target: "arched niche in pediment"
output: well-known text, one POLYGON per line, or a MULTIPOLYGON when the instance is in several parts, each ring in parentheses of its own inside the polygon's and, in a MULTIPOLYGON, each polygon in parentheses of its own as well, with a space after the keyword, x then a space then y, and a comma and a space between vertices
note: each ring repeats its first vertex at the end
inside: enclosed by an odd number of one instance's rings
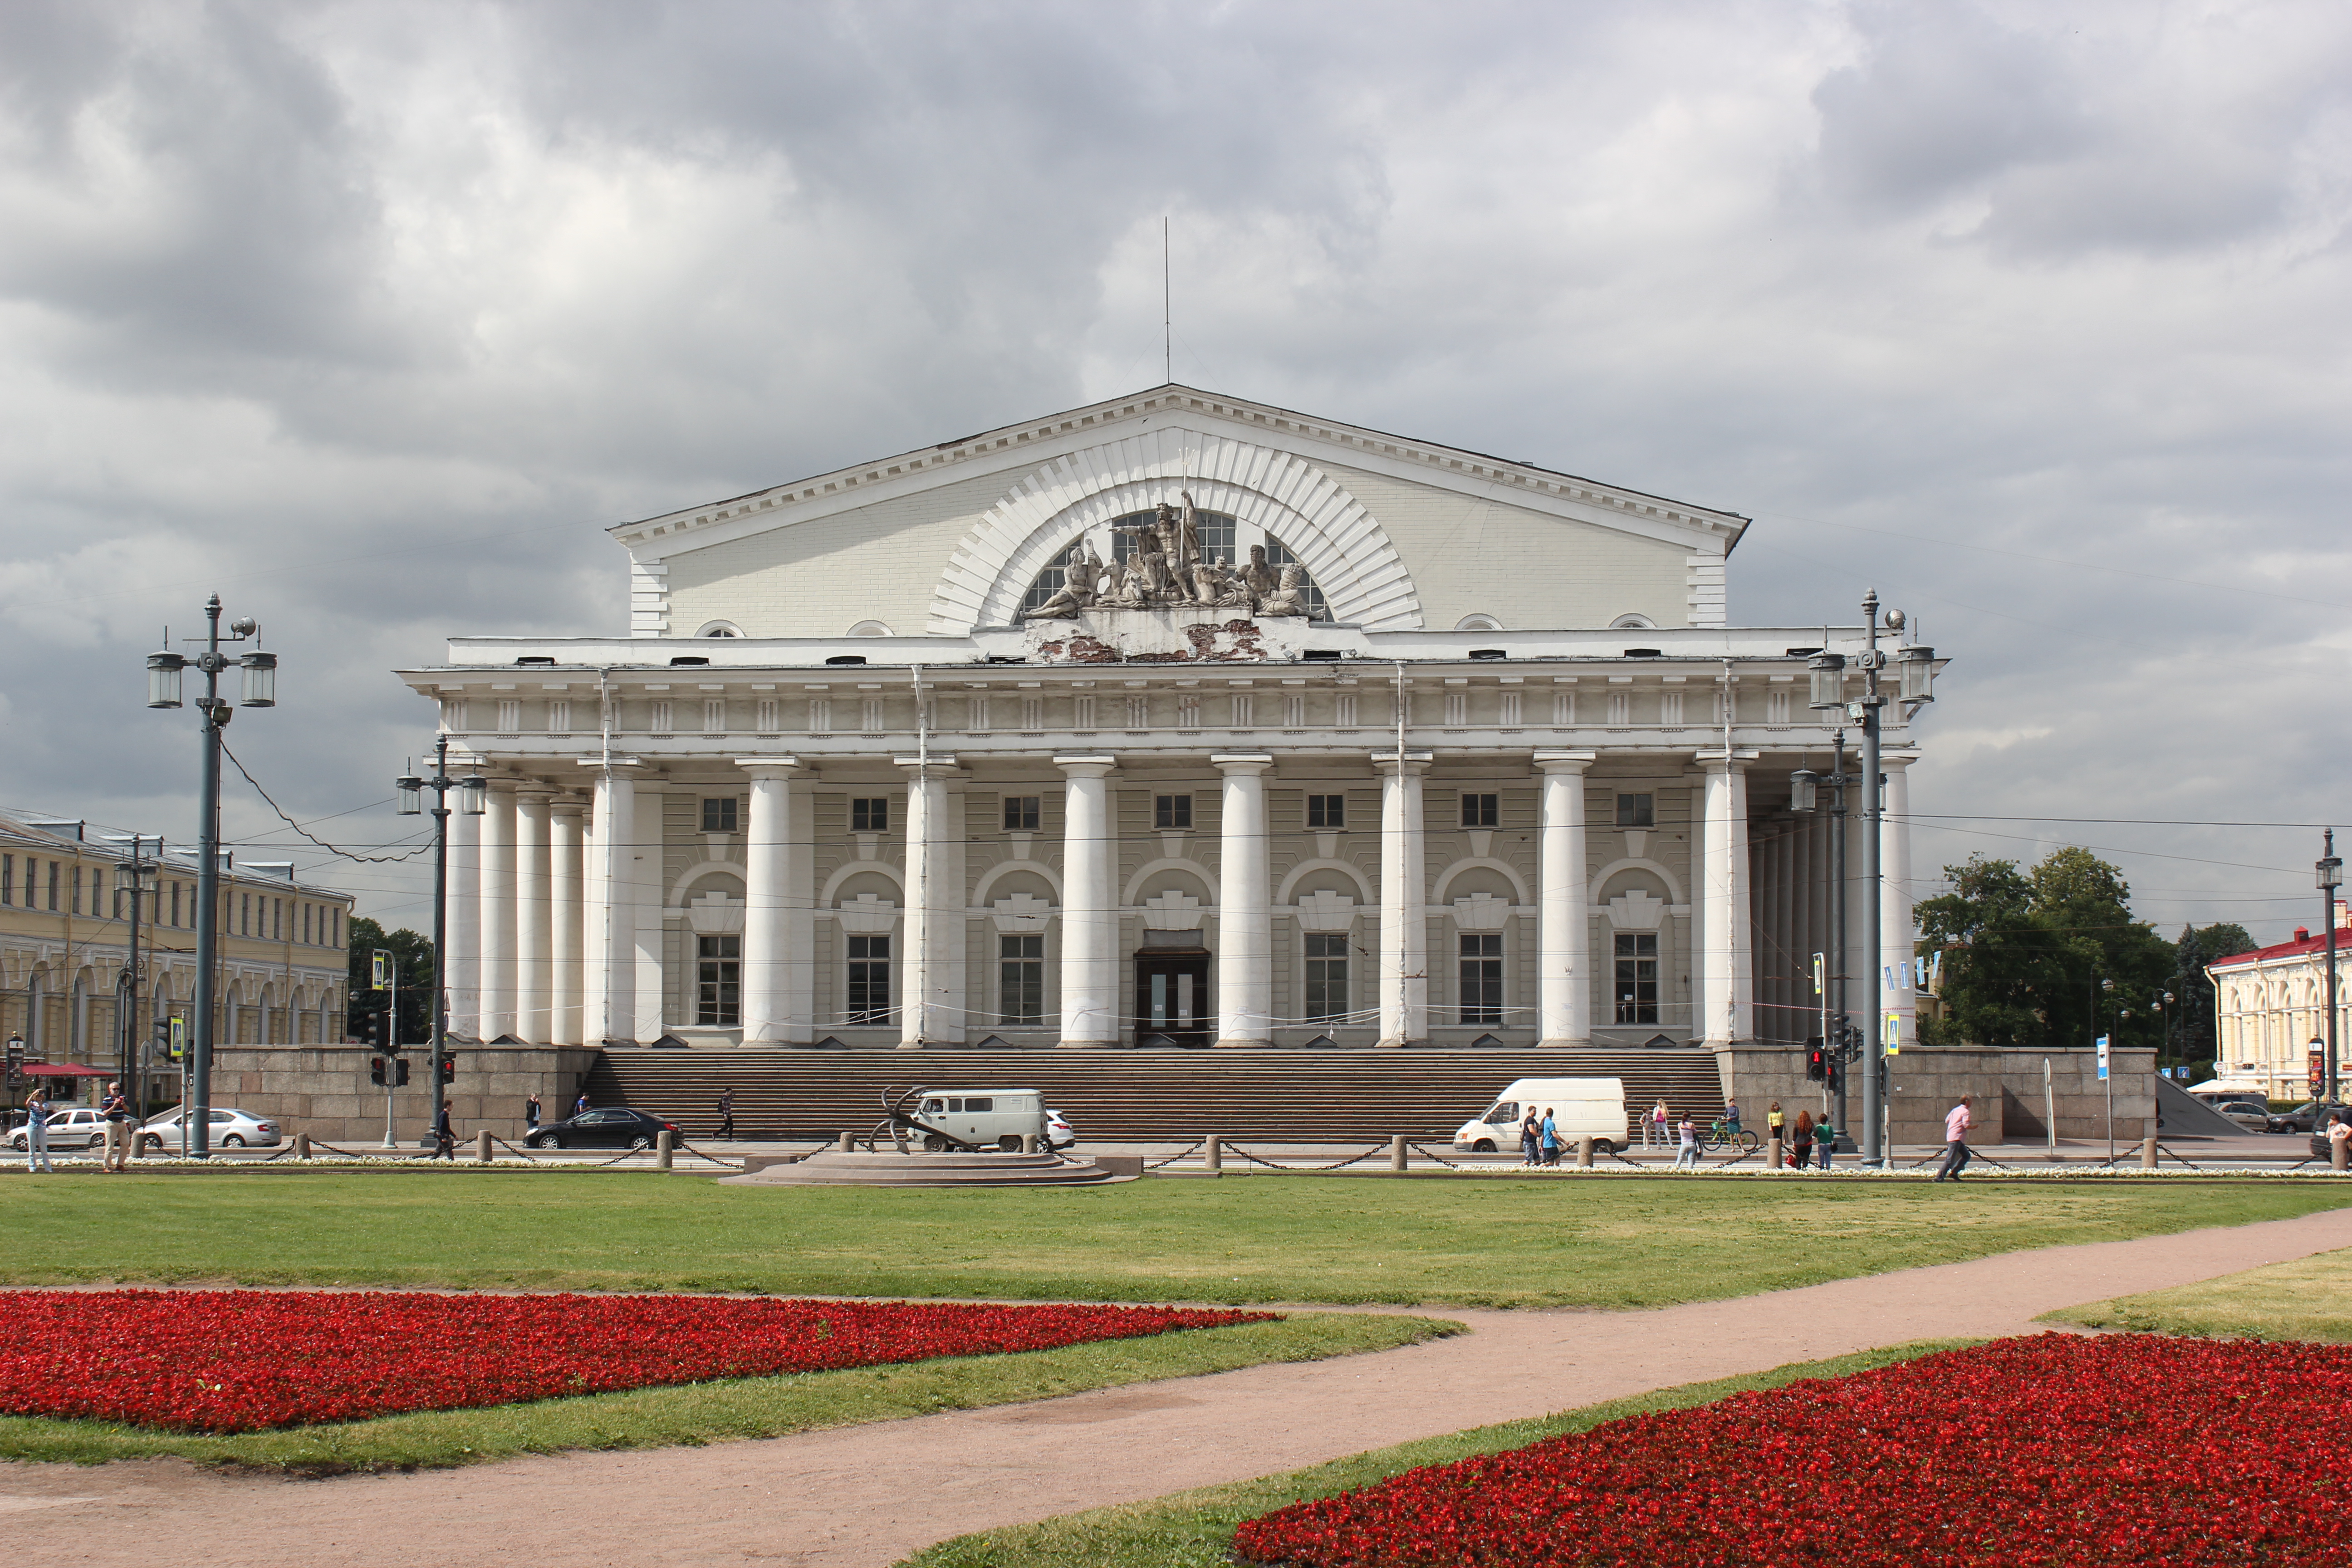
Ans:
POLYGON ((1237 554, 1245 561, 1249 542, 1278 541, 1306 567, 1335 620, 1378 629, 1416 629, 1424 625, 1416 592, 1402 560, 1377 520, 1338 480, 1294 453, 1172 426, 1075 452, 1030 474, 978 520, 958 548, 934 594, 926 627, 931 635, 961 636, 976 626, 1012 625, 1030 587, 1060 553, 1083 534, 1105 561, 1115 554, 1109 524, 1190 490, 1200 511, 1231 516, 1238 526, 1237 554))

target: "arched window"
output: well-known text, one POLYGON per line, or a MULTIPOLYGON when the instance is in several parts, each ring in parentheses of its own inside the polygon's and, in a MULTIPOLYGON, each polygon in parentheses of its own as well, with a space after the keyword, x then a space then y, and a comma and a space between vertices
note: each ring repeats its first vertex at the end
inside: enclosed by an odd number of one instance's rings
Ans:
POLYGON ((1479 613, 1464 616, 1454 628, 1457 631, 1498 631, 1504 629, 1496 618, 1489 615, 1479 613))
POLYGON ((1609 624, 1612 629, 1649 629, 1655 627, 1655 623, 1646 616, 1637 612, 1622 615, 1609 624))
POLYGON ((695 634, 698 637, 739 637, 742 636, 739 628, 731 623, 724 621, 714 621, 704 626, 695 634))
POLYGON ((848 629, 847 635, 851 637, 887 637, 896 635, 887 625, 878 620, 869 619, 859 621, 848 629))
POLYGON ((1324 595, 1294 553, 1269 534, 1266 540, 1268 563, 1277 568, 1292 564, 1300 564, 1306 602, 1311 621, 1328 621, 1332 618, 1324 595))
POLYGON ((1039 609, 1066 585, 1067 568, 1085 542, 1083 535, 1055 556, 1052 561, 1036 577, 1020 606, 1021 613, 1025 614, 1039 609))

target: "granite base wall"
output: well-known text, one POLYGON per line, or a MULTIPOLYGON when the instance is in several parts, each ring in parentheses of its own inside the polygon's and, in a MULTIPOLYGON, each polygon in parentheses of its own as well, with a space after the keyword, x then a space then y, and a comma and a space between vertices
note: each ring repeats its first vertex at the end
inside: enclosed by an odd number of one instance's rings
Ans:
MULTIPOLYGON (((2059 1138, 2103 1142, 2108 1135, 2106 1087, 2097 1078, 2092 1051, 2039 1052, 1967 1047, 1910 1047, 1893 1058, 1889 1074, 1892 1139, 1898 1144, 1942 1142, 1945 1115, 1963 1093, 1973 1097, 1975 1142, 2031 1142, 2047 1138, 2042 1071, 2045 1056, 2052 1068, 2059 1138)), ((1799 1047, 1744 1046, 1716 1053, 1726 1093, 1738 1096, 1748 1125, 1761 1126, 1763 1110, 1777 1099, 1790 1116, 1801 1108, 1821 1112, 1826 1087, 1804 1078, 1808 1051, 1799 1047)), ((2114 1127, 2117 1140, 2136 1142, 2155 1130, 2154 1052, 2126 1049, 2113 1054, 2114 1127)), ((1860 1115, 1860 1064, 1849 1073, 1848 1111, 1860 1115)))
MULTIPOLYGON (((370 1047, 349 1046, 246 1046, 216 1047, 212 1078, 212 1100, 278 1120, 289 1138, 299 1133, 348 1148, 379 1147, 384 1135, 386 1089, 369 1081, 370 1047)), ((562 1120, 581 1090, 597 1052, 588 1047, 459 1045, 456 1076, 446 1095, 461 1138, 485 1130, 519 1143, 525 1127, 527 1098, 537 1091, 547 1121, 562 1120)), ((428 1133, 434 1102, 426 1054, 411 1051, 411 1084, 392 1091, 396 1142, 411 1146, 428 1133)))

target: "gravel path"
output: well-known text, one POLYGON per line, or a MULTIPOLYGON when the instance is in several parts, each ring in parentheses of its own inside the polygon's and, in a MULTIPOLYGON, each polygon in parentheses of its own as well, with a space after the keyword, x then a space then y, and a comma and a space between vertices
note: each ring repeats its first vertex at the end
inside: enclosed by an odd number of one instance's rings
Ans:
POLYGON ((527 1458, 462 1470, 301 1482, 213 1476, 178 1461, 135 1461, 98 1468, 23 1464, 0 1470, 0 1509, 12 1552, 29 1560, 143 1565, 164 1556, 236 1564, 529 1565, 783 1563, 826 1568, 884 1568, 921 1546, 957 1533, 1297 1468, 1410 1439, 1906 1340, 2034 1332, 2033 1316, 2057 1307, 2179 1284, 2352 1245, 2352 1208, 2241 1227, 2021 1253, 1726 1301, 1632 1313, 1432 1310, 1472 1326, 1465 1336, 1376 1355, 1255 1369, 1046 1401, 703 1448, 527 1458))

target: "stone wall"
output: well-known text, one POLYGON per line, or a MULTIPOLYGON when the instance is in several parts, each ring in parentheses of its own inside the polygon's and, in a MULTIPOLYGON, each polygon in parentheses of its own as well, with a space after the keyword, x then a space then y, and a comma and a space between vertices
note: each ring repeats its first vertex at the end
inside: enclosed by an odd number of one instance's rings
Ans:
MULTIPOLYGON (((299 1133, 353 1150, 380 1147, 384 1134, 386 1089, 369 1081, 370 1047, 352 1046, 247 1046, 216 1047, 212 1083, 212 1102, 276 1119, 289 1139, 299 1133)), ((597 1053, 584 1047, 458 1045, 457 1076, 446 1093, 455 1128, 462 1139, 485 1129, 519 1143, 525 1125, 525 1100, 536 1089, 550 1122, 566 1117, 597 1053)), ((393 1092, 396 1142, 411 1146, 428 1133, 433 1100, 426 1053, 410 1051, 411 1083, 393 1092)))
MULTIPOLYGON (((1974 1142, 2035 1142, 2046 1138, 2042 1060, 2051 1062, 2060 1138, 2104 1142, 2108 1135, 2106 1088, 2096 1079, 2095 1053, 2087 1050, 2043 1052, 1971 1047, 1909 1047, 1893 1059, 1889 1077, 1892 1138, 1896 1144, 1941 1143, 1945 1116, 1962 1093, 1974 1096, 1974 1142)), ((1717 1053, 1726 1093, 1738 1096, 1748 1125, 1761 1127, 1763 1110, 1777 1099, 1791 1117, 1800 1107, 1820 1112, 1825 1086, 1805 1079, 1806 1049, 1756 1045, 1717 1053)), ((2153 1051, 2126 1050, 2114 1053, 2114 1129, 2117 1140, 2136 1142, 2154 1128, 2153 1051)), ((1848 1110, 1860 1115, 1860 1065, 1849 1075, 1848 1110)))

